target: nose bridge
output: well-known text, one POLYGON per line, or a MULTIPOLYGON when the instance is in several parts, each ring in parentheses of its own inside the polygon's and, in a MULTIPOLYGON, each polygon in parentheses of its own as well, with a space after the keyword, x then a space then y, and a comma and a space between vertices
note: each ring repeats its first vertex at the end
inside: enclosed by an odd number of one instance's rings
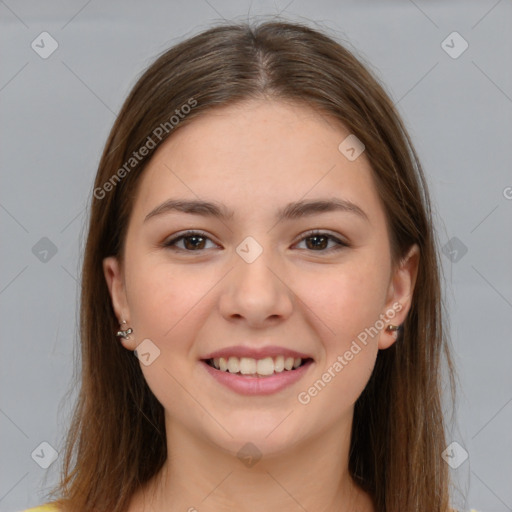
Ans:
POLYGON ((263 320, 271 316, 286 316, 290 314, 292 307, 292 299, 290 290, 286 285, 286 280, 282 272, 283 266, 279 264, 279 257, 273 248, 262 245, 254 237, 247 237, 236 248, 234 266, 229 278, 229 285, 225 288, 221 302, 223 306, 223 314, 231 316, 235 315, 244 317, 249 320, 263 320))
POLYGON ((255 238, 251 237, 247 237, 236 249, 238 260, 236 263, 235 275, 237 282, 237 288, 241 289, 244 288, 253 293, 274 293, 279 285, 275 281, 279 281, 276 276, 276 271, 271 267, 279 267, 274 249, 270 245, 267 238, 264 246, 257 242, 255 238))

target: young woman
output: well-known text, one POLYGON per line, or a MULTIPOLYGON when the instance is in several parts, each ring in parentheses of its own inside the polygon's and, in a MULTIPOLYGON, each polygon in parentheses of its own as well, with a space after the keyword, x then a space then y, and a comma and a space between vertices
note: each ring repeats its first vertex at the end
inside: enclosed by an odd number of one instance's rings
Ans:
POLYGON ((49 510, 80 512, 246 511, 449 512, 449 470, 441 456, 446 444, 441 403, 441 372, 443 360, 453 391, 453 371, 444 322, 437 248, 425 178, 408 135, 392 103, 375 78, 350 52, 326 35, 300 24, 277 21, 257 24, 218 25, 169 49, 150 66, 131 91, 112 129, 95 180, 83 268, 81 315, 82 365, 81 389, 67 443, 62 477, 49 510))

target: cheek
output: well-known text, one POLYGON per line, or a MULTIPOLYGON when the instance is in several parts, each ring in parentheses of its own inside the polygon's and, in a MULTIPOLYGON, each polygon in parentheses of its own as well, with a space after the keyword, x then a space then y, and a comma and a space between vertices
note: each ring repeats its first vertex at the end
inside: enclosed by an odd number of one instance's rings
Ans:
POLYGON ((304 274, 302 278, 296 282, 294 289, 299 297, 313 313, 317 323, 323 324, 322 330, 325 334, 326 345, 339 345, 344 346, 366 328, 373 326, 383 311, 386 293, 387 274, 379 262, 368 260, 365 264, 359 258, 358 262, 350 262, 324 273, 314 272, 308 275, 304 274))
POLYGON ((169 265, 136 265, 134 260, 133 268, 138 270, 132 274, 127 284, 132 322, 138 344, 148 338, 157 348, 158 356, 147 366, 141 362, 141 369, 148 385, 158 401, 177 416, 183 416, 183 411, 189 411, 191 406, 191 396, 184 390, 184 385, 190 393, 195 394, 194 387, 189 378, 193 374, 195 361, 191 354, 194 350, 194 343, 199 329, 212 305, 208 299, 208 292, 216 282, 201 274, 198 270, 194 272, 171 269, 169 265))
POLYGON ((303 388, 297 398, 300 405, 312 417, 322 417, 322 422, 329 423, 339 420, 340 415, 348 414, 368 383, 374 367, 378 351, 375 343, 367 346, 357 342, 353 345, 349 344, 346 351, 339 351, 331 358, 315 378, 303 388))
POLYGON ((351 408, 367 385, 373 371, 378 351, 376 323, 381 313, 384 302, 386 286, 385 272, 374 261, 367 264, 348 265, 336 272, 315 279, 315 287, 310 279, 302 281, 302 292, 306 298, 305 302, 314 314, 310 317, 315 324, 315 331, 321 335, 323 353, 314 376, 309 382, 305 382, 297 401, 312 415, 320 414, 326 422, 334 421, 351 408))
POLYGON ((127 284, 130 310, 134 330, 145 337, 154 338, 161 342, 170 340, 178 329, 182 321, 207 294, 212 285, 209 280, 199 278, 200 272, 195 272, 171 269, 170 266, 142 264, 131 274, 131 278, 127 284))

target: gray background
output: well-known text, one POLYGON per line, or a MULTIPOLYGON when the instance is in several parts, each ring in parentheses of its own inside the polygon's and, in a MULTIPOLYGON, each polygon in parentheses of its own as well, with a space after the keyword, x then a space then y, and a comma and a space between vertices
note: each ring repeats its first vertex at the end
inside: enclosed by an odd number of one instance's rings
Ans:
MULTIPOLYGON (((87 206, 101 151, 118 109, 140 72, 165 48, 220 21, 280 13, 288 19, 309 22, 344 41, 377 72, 401 112, 413 138, 430 183, 440 241, 446 248, 442 260, 446 281, 445 290, 460 383, 459 401, 450 441, 458 441, 457 458, 466 450, 470 457, 451 473, 459 486, 452 501, 462 509, 475 508, 481 512, 512 511, 512 345, 511 341, 512 313, 512 180, 510 147, 512 140, 512 9, 511 0, 451 1, 290 1, 236 2, 232 0, 152 1, 26 1, 0 0, 1 32, 1 58, 0 97, 2 185, 0 191, 1 250, 0 295, 2 346, 0 392, 0 511, 16 511, 42 502, 44 491, 55 482, 60 459, 45 470, 30 456, 43 440, 59 450, 72 403, 64 395, 71 387, 76 340, 78 285, 87 206), (30 45, 45 30, 59 43, 56 51, 44 60, 30 45), (452 58, 441 45, 454 30, 470 45, 458 58, 452 58)), ((447 39, 454 52, 462 48, 460 41, 447 39)))

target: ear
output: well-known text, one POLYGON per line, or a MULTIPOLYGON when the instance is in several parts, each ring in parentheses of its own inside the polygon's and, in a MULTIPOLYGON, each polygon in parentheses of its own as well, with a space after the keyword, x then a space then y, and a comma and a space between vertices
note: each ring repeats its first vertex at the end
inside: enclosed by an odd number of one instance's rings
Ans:
POLYGON ((385 311, 383 312, 385 324, 379 335, 378 349, 384 349, 389 348, 397 339, 397 331, 388 331, 386 328, 389 324, 398 326, 403 324, 411 307, 412 299, 418 271, 420 252, 417 244, 413 244, 405 257, 403 257, 394 271, 389 285, 385 311))
MULTIPOLYGON (((109 256, 103 260, 103 269, 110 295, 114 311, 120 325, 123 319, 127 322, 124 326, 130 327, 130 313, 127 300, 124 279, 124 274, 122 265, 119 259, 114 256, 109 256)), ((133 335, 129 339, 119 338, 124 347, 130 350, 135 350, 133 335)))

